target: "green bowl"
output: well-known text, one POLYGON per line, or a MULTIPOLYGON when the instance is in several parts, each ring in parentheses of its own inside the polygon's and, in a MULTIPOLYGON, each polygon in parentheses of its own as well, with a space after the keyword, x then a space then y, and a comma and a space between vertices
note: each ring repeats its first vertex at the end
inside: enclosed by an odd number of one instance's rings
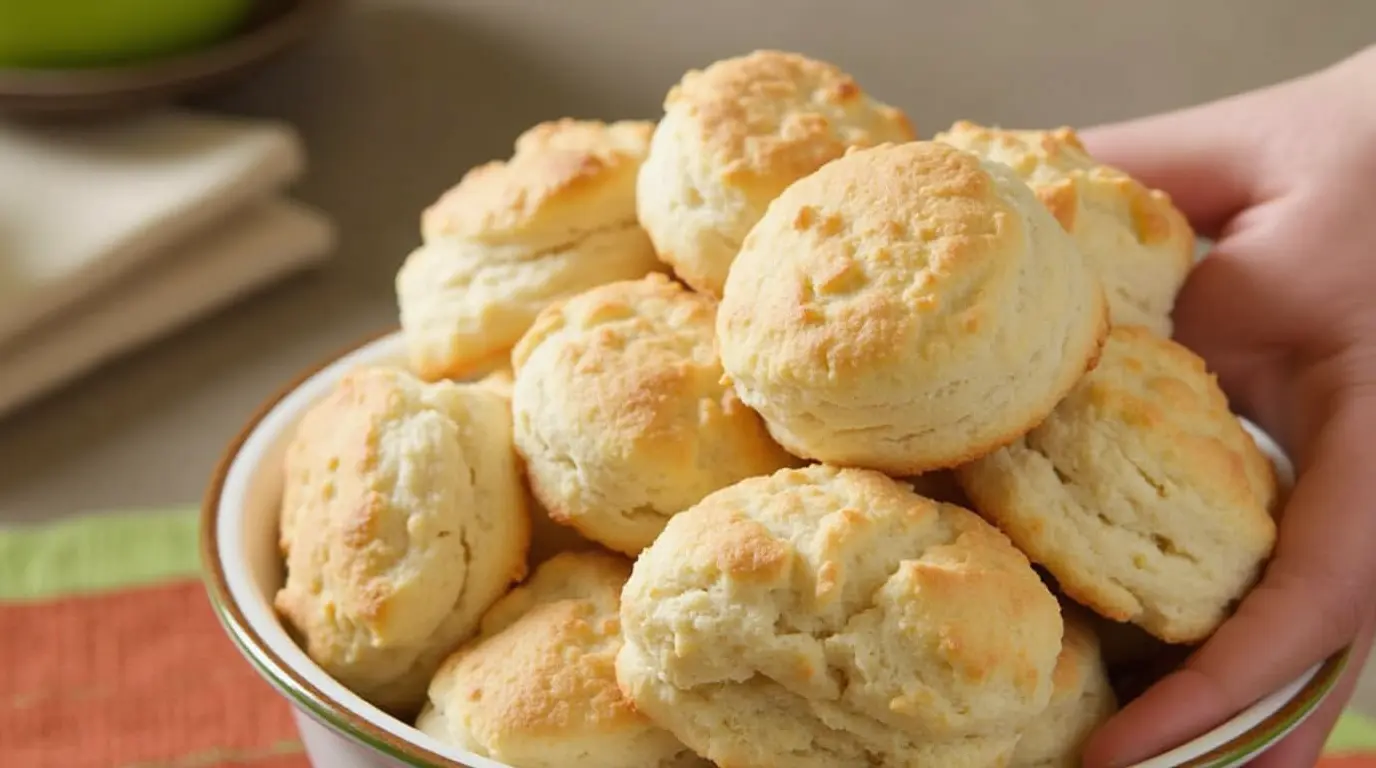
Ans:
POLYGON ((0 0, 0 67, 30 69, 73 68, 121 65, 182 53, 216 43, 234 33, 247 18, 256 0, 0 0))

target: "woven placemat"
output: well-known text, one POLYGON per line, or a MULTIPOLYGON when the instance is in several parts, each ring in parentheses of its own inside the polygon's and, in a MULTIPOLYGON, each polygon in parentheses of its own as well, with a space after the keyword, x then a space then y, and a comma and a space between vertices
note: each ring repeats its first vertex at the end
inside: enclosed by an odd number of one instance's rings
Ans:
MULTIPOLYGON (((45 526, 0 531, 0 766, 7 768, 309 768, 286 703, 243 660, 219 627, 199 580, 195 513, 190 510, 88 516, 45 526)), ((1349 713, 1333 733, 1320 768, 1376 768, 1376 724, 1349 713)))
POLYGON ((41 527, 0 531, 0 755, 0 767, 21 768, 308 768, 288 706, 244 661, 221 630, 199 580, 194 512, 172 512, 94 516, 41 527))

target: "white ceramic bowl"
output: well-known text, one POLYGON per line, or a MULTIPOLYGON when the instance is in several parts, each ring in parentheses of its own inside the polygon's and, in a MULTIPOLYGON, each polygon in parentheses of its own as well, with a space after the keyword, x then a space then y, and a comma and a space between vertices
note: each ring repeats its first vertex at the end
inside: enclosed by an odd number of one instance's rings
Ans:
MULTIPOLYGON (((209 487, 203 510, 201 541, 210 598, 225 629, 248 661, 293 705, 305 748, 317 768, 391 768, 395 766, 463 766, 467 768, 508 768, 499 763, 434 740, 365 702, 326 674, 292 640, 272 609, 272 598, 284 578, 277 543, 277 516, 282 487, 281 465, 295 424, 309 405, 328 392, 346 371, 364 364, 405 364, 401 336, 393 333, 362 345, 309 371, 261 408, 228 450, 209 487)), ((1137 768, 1218 768, 1240 764, 1282 737, 1311 713, 1342 673, 1347 653, 1340 653, 1200 738, 1140 764, 1137 768)), ((1252 429, 1260 445, 1274 458, 1285 483, 1291 482, 1292 466, 1270 438, 1252 429)))

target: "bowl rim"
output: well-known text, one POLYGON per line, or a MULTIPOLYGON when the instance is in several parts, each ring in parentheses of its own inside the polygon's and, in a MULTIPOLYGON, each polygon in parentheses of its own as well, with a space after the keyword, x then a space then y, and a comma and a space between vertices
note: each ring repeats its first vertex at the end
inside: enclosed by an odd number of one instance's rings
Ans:
MULTIPOLYGON (((216 465, 201 502, 199 540, 205 588, 216 615, 235 646, 257 672, 304 713, 338 733, 414 768, 445 766, 478 768, 391 733, 351 710, 305 678, 270 647, 235 602, 227 582, 218 533, 221 501, 231 466, 237 461, 246 442, 256 433, 266 418, 289 396, 319 374, 345 358, 398 335, 400 328, 393 326, 367 336, 303 369, 259 404, 227 446, 216 465)), ((1170 765, 1179 768, 1222 768, 1237 765, 1288 734, 1312 713, 1341 678, 1348 664, 1350 648, 1344 648, 1315 665, 1290 684, 1250 705, 1199 737, 1139 763, 1139 767, 1170 765), (1285 703, 1254 724, 1208 750, 1176 763, 1164 762, 1272 697, 1289 696, 1285 703)))
POLYGON ((229 588, 220 551, 218 531, 220 504, 230 469, 239 456, 244 445, 268 416, 290 395, 316 376, 343 358, 396 334, 399 329, 393 327, 374 332, 303 369, 259 404, 220 457, 202 500, 199 523, 199 540, 205 586, 214 612, 234 645, 259 674, 301 710, 324 725, 392 758, 417 768, 433 768, 437 766, 458 766, 462 768, 477 768, 433 752, 421 745, 401 740, 336 701, 298 673, 265 642, 237 604, 229 588))

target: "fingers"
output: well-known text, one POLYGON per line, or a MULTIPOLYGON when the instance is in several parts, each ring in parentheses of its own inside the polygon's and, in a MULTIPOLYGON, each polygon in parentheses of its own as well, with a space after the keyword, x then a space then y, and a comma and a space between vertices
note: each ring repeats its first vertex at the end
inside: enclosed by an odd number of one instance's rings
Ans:
POLYGON ((1371 584, 1376 583, 1369 548, 1376 535, 1376 518, 1371 507, 1376 497, 1376 478, 1365 464, 1365 435, 1376 428, 1376 409, 1364 402, 1336 410, 1333 419, 1315 442, 1311 465, 1305 468, 1285 513, 1278 548, 1264 578, 1241 603, 1237 611, 1181 669, 1171 674, 1127 706, 1092 737, 1085 754, 1086 767, 1129 765, 1199 735, 1298 676, 1301 672, 1351 642, 1372 613, 1371 584))
POLYGON ((1347 696, 1340 698, 1336 690, 1313 714, 1294 731, 1264 753, 1247 764, 1252 768, 1296 768, 1302 766, 1315 766, 1323 751, 1325 740, 1342 713, 1347 696))
POLYGON ((1192 270, 1174 303, 1174 338, 1204 358, 1226 392, 1234 409, 1262 424, 1284 445, 1296 447, 1297 403, 1302 399, 1293 376, 1294 362, 1292 350, 1314 346, 1314 334, 1309 330, 1323 325, 1316 313, 1324 301, 1311 298, 1324 292, 1304 288, 1305 276, 1296 277, 1292 255, 1310 246, 1303 208, 1288 196, 1261 204, 1233 218, 1223 237, 1192 270))
POLYGON ((1087 128, 1079 133, 1089 152, 1099 160, 1122 169, 1146 185, 1167 192, 1199 232, 1212 236, 1234 215, 1252 205, 1279 196, 1313 160, 1306 148, 1331 124, 1334 103, 1343 104, 1376 80, 1376 45, 1330 67, 1262 88, 1216 101, 1143 118, 1087 128), (1315 89, 1317 81, 1328 81, 1330 87, 1315 89))
MULTIPOLYGON (((1267 633, 1275 634, 1275 627, 1268 625, 1263 633, 1257 626, 1276 620, 1269 611, 1255 613, 1239 625, 1256 634, 1245 642, 1221 632, 1180 670, 1171 674, 1128 705, 1093 736, 1085 751, 1085 768, 1107 768, 1131 765, 1188 741, 1223 722, 1264 695, 1293 680, 1299 673, 1343 645, 1336 641, 1315 642, 1312 647, 1326 647, 1322 652, 1306 648, 1303 663, 1295 664, 1291 658, 1278 660, 1288 667, 1299 667, 1293 674, 1277 675, 1264 665, 1277 660, 1264 658, 1259 646, 1266 642, 1267 633)), ((1273 605, 1289 605, 1292 622, 1299 599, 1276 600, 1273 605)), ((1287 649, 1297 644, 1291 638, 1283 643, 1287 649)))
POLYGON ((1294 766, 1310 766, 1316 763, 1335 724, 1350 700, 1369 653, 1376 622, 1369 621, 1355 642, 1352 654, 1342 679, 1317 710, 1293 732, 1272 748, 1249 764, 1253 768, 1290 768, 1294 766))
POLYGON ((1175 339, 1204 358, 1228 395, 1233 407, 1273 431, 1273 437, 1284 441, 1290 436, 1274 433, 1280 421, 1276 406, 1286 411, 1294 403, 1278 394, 1282 384, 1276 377, 1287 374, 1290 362, 1282 357, 1285 347, 1276 342, 1293 331, 1279 327, 1278 309, 1286 305, 1286 297, 1277 293, 1287 290, 1290 283, 1266 259, 1257 257, 1261 251, 1256 241, 1269 233, 1262 227, 1227 236, 1194 268, 1176 299, 1173 314, 1175 339))
POLYGON ((1089 152, 1100 161, 1123 170, 1147 186, 1165 191, 1198 231, 1212 236, 1235 214, 1265 197, 1258 161, 1268 115, 1274 111, 1265 90, 1206 104, 1143 118, 1085 129, 1080 135, 1089 152))

